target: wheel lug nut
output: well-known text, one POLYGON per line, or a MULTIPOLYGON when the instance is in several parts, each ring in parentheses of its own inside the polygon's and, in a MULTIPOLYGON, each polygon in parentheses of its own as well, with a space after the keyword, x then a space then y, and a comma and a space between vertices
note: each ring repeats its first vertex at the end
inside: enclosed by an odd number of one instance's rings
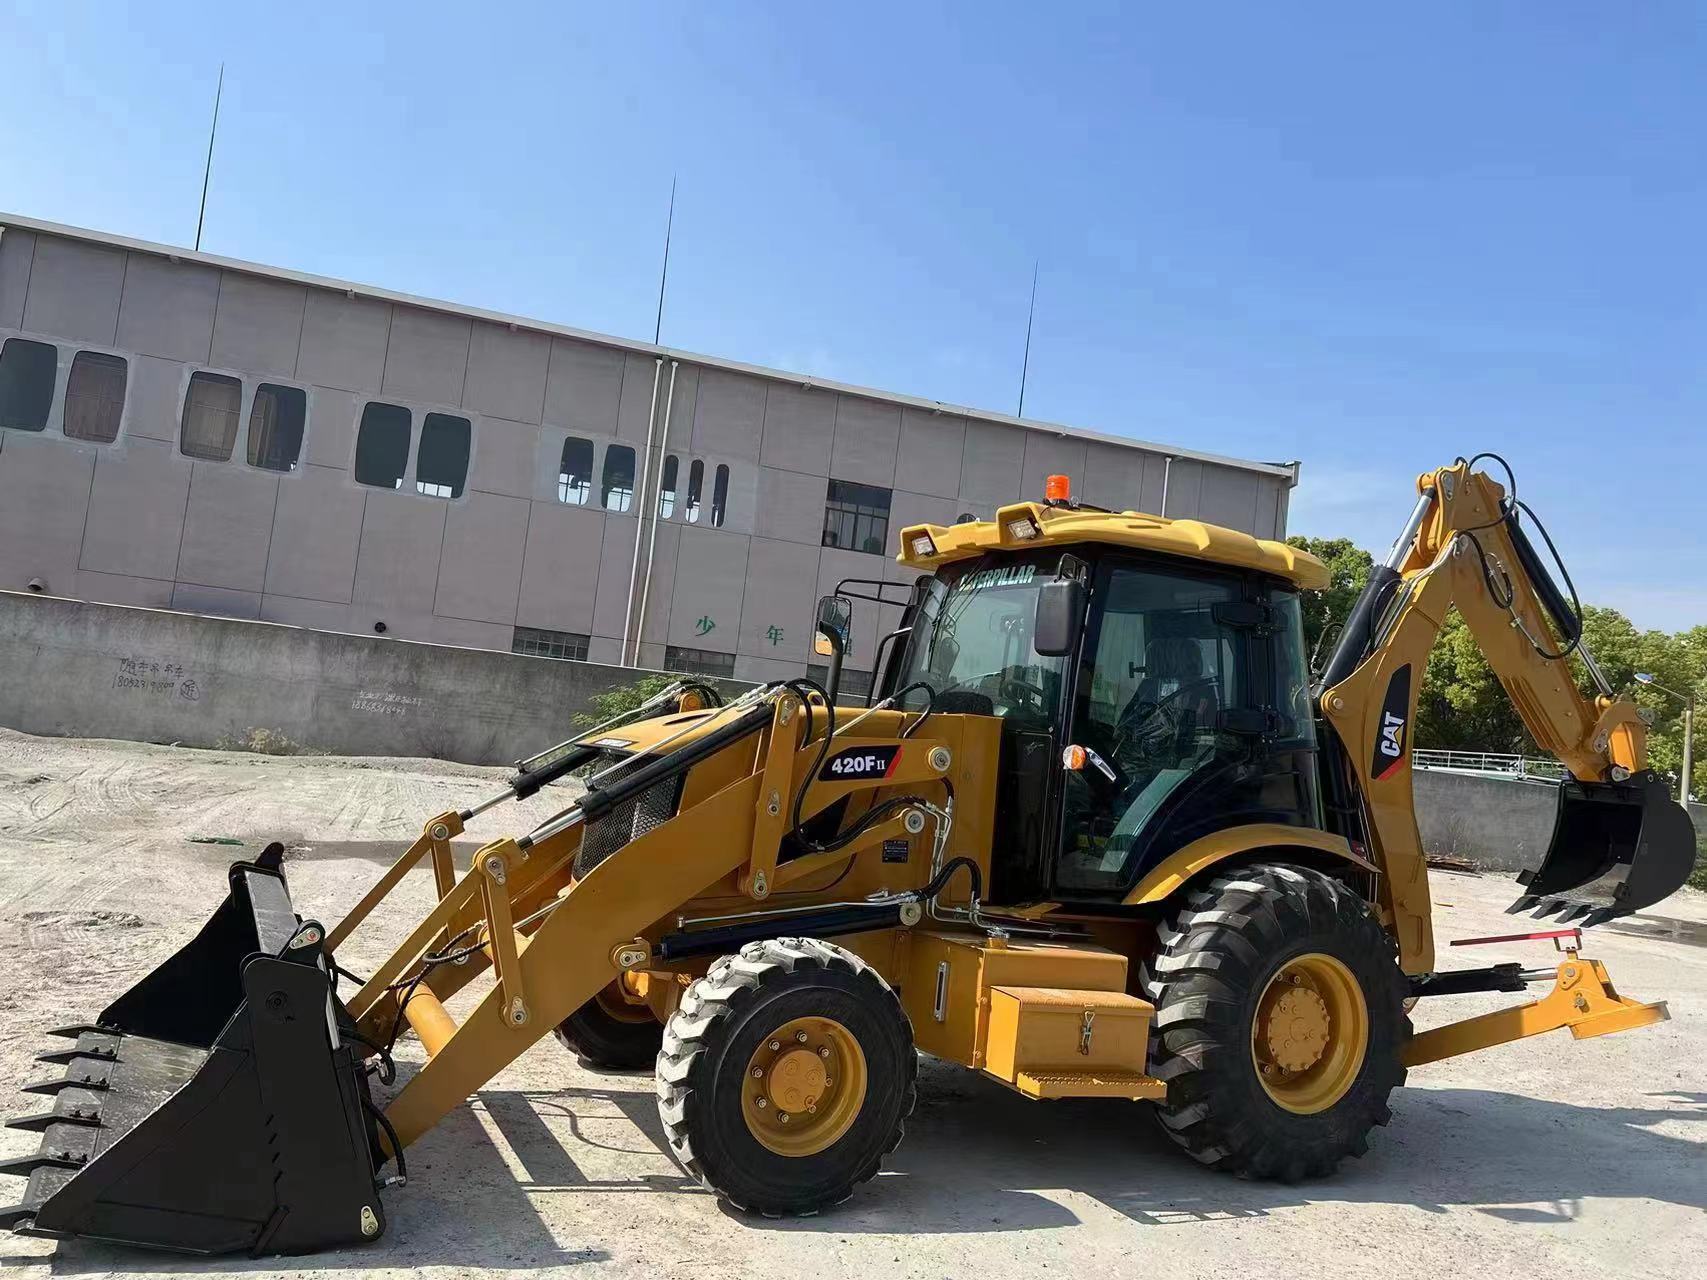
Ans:
POLYGON ((806 1031, 800 1030, 795 1033, 795 1040, 799 1043, 806 1043, 808 1037, 806 1031))
POLYGON ((764 1073, 762 1067, 754 1067, 751 1074, 756 1079, 762 1079, 764 1073))
POLYGON ((827 1045, 818 1049, 818 1055, 822 1058, 827 1059, 830 1055, 830 1051, 827 1045))
POLYGON ((827 1089, 834 1085, 834 1081, 832 1078, 826 1077, 824 1083, 825 1088, 827 1089))
POLYGON ((769 1043, 768 1048, 774 1052, 780 1050, 781 1046, 780 1041, 772 1039, 769 1043))
POLYGON ((815 1104, 809 1103, 806 1108, 807 1113, 810 1115, 816 1115, 816 1109, 815 1104))
POLYGON ((765 1109, 768 1105, 767 1099, 762 1096, 755 1098, 755 1107, 761 1110, 765 1109))
POLYGON ((789 1113, 785 1112, 779 1112, 778 1118, 780 1123, 786 1124, 790 1122, 791 1118, 789 1113))

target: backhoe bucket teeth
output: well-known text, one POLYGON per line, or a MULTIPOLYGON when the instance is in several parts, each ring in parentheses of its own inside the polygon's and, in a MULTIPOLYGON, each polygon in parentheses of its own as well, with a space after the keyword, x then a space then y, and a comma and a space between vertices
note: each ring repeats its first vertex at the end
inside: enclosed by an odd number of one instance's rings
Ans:
POLYGON ((1568 779, 1559 785, 1558 816, 1548 852, 1537 868, 1519 874, 1526 891, 1507 911, 1513 914, 1529 911, 1537 918, 1552 916, 1588 927, 1643 910, 1671 895, 1687 880, 1697 852, 1692 822, 1665 785, 1650 772, 1621 783, 1584 782, 1568 779))
POLYGON ((276 857, 230 867, 228 895, 194 940, 152 971, 89 1024, 62 1030, 76 1036, 75 1048, 43 1054, 41 1060, 64 1065, 64 1077, 25 1087, 28 1092, 52 1096, 52 1111, 20 1117, 12 1125, 42 1133, 38 1154, 0 1163, 0 1173, 28 1179, 20 1203, 0 1207, 0 1226, 36 1236, 89 1238, 199 1253, 296 1253, 372 1240, 384 1229, 374 1178, 377 1144, 364 1107, 366 1082, 357 1054, 340 1033, 349 1020, 333 997, 317 930, 294 913, 276 857))

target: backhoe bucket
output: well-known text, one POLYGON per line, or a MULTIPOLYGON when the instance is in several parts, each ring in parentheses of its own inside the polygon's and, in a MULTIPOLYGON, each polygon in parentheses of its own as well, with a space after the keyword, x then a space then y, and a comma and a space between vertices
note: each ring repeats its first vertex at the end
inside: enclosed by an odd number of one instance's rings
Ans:
POLYGON ((1663 782, 1647 772, 1620 784, 1564 780, 1559 787, 1558 814, 1552 841, 1539 867, 1519 874, 1526 893, 1507 912, 1532 911, 1537 918, 1556 914, 1564 923, 1579 921, 1586 927, 1643 910, 1669 896, 1687 880, 1696 856, 1696 836, 1690 819, 1663 782))
POLYGON ((383 1212, 374 1186, 375 1152, 359 1059, 339 1032, 342 1014, 323 966, 320 926, 296 916, 278 863, 283 847, 274 845, 255 863, 235 863, 229 870, 229 894, 197 936, 88 1024, 60 1030, 76 1047, 42 1055, 41 1061, 65 1065, 64 1077, 24 1087, 50 1101, 51 1109, 10 1123, 43 1134, 38 1154, 0 1163, 0 1172, 28 1177, 22 1203, 0 1209, 0 1226, 41 1237, 83 1237, 199 1253, 296 1253, 371 1240, 383 1231, 383 1212))

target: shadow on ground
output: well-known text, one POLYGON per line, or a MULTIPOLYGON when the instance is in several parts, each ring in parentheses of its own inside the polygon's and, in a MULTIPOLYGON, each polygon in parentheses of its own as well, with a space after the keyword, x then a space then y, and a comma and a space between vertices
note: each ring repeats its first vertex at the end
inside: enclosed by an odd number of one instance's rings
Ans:
MULTIPOLYGON (((1073 1226, 1080 1218, 1059 1193, 1087 1196, 1142 1227, 1256 1218, 1313 1204, 1409 1204, 1434 1214, 1465 1206, 1515 1225, 1572 1223, 1585 1199, 1644 1199, 1707 1210, 1707 1171, 1700 1168, 1700 1146, 1655 1128, 1707 1122, 1707 1093, 1654 1094, 1640 1107, 1575 1106, 1482 1089, 1407 1089, 1397 1095, 1394 1122, 1363 1160, 1350 1162, 1332 1178, 1293 1186, 1242 1181, 1198 1167, 1173 1148, 1143 1108, 1103 1101, 1033 1102, 959 1069, 926 1062, 921 1075, 920 1106, 885 1174, 841 1206, 806 1219, 770 1220, 726 1213, 760 1233, 915 1234, 1018 1232, 1073 1226)), ((290 1260, 292 1271, 435 1266, 532 1269, 609 1259, 592 1234, 611 1226, 608 1198, 654 1193, 703 1199, 707 1193, 669 1164, 648 1075, 609 1077, 605 1087, 552 1090, 485 1090, 415 1147, 408 1187, 388 1192, 389 1232, 377 1247, 290 1260), (670 1171, 598 1177, 587 1170, 625 1161, 670 1171), (601 1213, 577 1214, 573 1201, 597 1199, 601 1213), (566 1240, 583 1220, 589 1224, 585 1241, 566 1240)), ((46 1264, 57 1274, 178 1270, 188 1261, 68 1241, 50 1259, 0 1255, 0 1266, 46 1264)), ((225 1272, 279 1269, 279 1260, 217 1259, 192 1266, 225 1272)))

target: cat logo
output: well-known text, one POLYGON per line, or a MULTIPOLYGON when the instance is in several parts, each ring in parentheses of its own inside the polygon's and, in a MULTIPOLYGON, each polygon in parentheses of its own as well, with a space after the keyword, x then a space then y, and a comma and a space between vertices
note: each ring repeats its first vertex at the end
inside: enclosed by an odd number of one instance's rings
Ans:
POLYGON ((1408 663, 1395 671, 1390 679, 1384 700, 1370 770, 1374 780, 1382 780, 1396 771, 1405 758, 1407 744, 1406 737, 1411 685, 1411 667, 1408 663))
POLYGON ((1382 739, 1380 745, 1380 750, 1390 757, 1397 759, 1402 755, 1402 737, 1405 720, 1390 713, 1384 713, 1384 720, 1381 730, 1382 739))

